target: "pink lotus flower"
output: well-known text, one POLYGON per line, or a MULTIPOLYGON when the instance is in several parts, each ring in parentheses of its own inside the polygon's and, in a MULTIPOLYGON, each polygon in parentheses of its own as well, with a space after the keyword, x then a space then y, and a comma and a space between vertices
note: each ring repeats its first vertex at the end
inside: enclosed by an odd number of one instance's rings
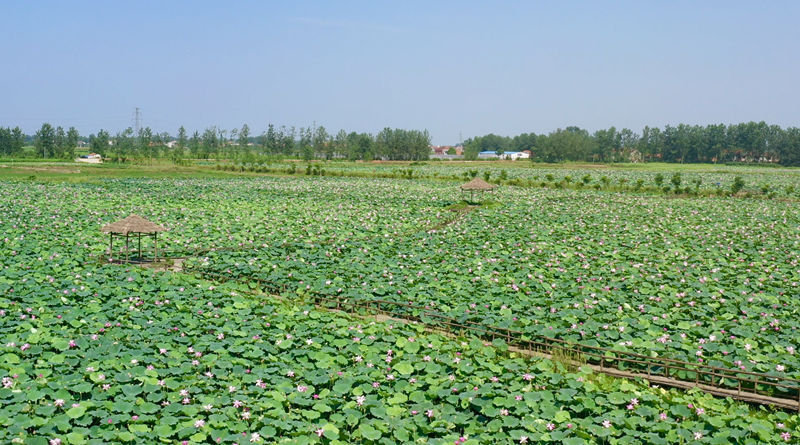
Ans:
POLYGON ((323 433, 324 435, 324 430, 322 428, 318 428, 320 429, 315 430, 315 433, 319 436, 317 437, 322 437, 323 433))

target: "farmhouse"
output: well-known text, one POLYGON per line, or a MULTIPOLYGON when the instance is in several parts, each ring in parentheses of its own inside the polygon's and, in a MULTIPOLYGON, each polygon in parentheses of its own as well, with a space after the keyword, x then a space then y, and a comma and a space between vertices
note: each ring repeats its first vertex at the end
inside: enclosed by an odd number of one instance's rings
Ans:
POLYGON ((80 157, 75 160, 77 162, 90 163, 97 164, 102 163, 102 157, 100 154, 94 153, 88 153, 90 154, 86 155, 80 157))
POLYGON ((521 152, 513 151, 515 152, 504 152, 498 155, 496 151, 483 151, 478 154, 478 159, 500 159, 511 160, 526 159, 530 157, 530 152, 526 150, 521 152))

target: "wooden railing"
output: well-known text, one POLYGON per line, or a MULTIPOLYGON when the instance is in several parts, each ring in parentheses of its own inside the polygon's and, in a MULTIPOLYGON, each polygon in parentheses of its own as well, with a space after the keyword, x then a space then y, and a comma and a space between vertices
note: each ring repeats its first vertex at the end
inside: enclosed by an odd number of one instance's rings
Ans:
MULTIPOLYGON (((457 335, 471 334, 488 341, 503 340, 507 345, 529 353, 547 354, 566 353, 596 367, 602 372, 619 375, 618 371, 630 373, 632 377, 658 379, 659 383, 670 386, 687 387, 693 386, 716 395, 728 396, 752 402, 800 410, 800 380, 786 377, 707 365, 663 357, 653 357, 637 353, 571 342, 565 340, 469 321, 462 321, 424 307, 411 304, 385 300, 353 300, 302 290, 302 297, 310 299, 313 304, 323 308, 339 310, 354 314, 370 313, 419 323, 457 335)), ((256 282, 261 287, 271 293, 283 294, 288 290, 286 285, 273 283, 262 279, 247 277, 247 282, 256 282)), ((240 279, 201 269, 191 269, 200 275, 221 281, 240 281, 240 279)))

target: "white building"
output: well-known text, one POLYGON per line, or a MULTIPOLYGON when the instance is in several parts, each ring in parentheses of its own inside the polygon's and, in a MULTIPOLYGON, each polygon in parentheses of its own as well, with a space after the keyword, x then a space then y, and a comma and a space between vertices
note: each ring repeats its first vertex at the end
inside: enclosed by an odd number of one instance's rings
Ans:
POLYGON ((530 158, 530 154, 526 152, 507 152, 502 155, 506 159, 513 160, 515 161, 519 159, 526 159, 530 158))
POLYGON ((79 162, 97 164, 102 163, 102 156, 99 154, 95 153, 91 153, 89 154, 78 158, 74 161, 79 162))
POLYGON ((530 157, 530 154, 527 152, 505 152, 501 155, 499 155, 494 151, 483 151, 478 154, 478 159, 498 159, 511 160, 515 161, 519 159, 526 159, 530 157))

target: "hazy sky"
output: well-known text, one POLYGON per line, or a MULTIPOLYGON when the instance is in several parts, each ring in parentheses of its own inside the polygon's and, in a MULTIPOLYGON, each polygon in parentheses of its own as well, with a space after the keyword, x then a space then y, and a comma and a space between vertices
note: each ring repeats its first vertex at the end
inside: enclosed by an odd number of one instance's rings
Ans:
POLYGON ((386 127, 430 130, 434 143, 445 144, 489 132, 508 135, 532 131, 540 133, 575 124, 593 131, 613 125, 639 130, 645 125, 727 123, 754 120, 789 126, 800 126, 800 1, 739 2, 728 1, 563 1, 535 2, 403 1, 248 2, 162 1, 4 1, 0 6, 0 126, 19 126, 31 134, 44 121, 77 128, 85 135, 104 128, 115 132, 131 125, 134 107, 141 107, 144 125, 174 134, 180 124, 197 131, 211 125, 233 128, 248 122, 254 134, 262 133, 267 124, 307 126, 315 122, 333 133, 339 129, 374 132, 386 127))

